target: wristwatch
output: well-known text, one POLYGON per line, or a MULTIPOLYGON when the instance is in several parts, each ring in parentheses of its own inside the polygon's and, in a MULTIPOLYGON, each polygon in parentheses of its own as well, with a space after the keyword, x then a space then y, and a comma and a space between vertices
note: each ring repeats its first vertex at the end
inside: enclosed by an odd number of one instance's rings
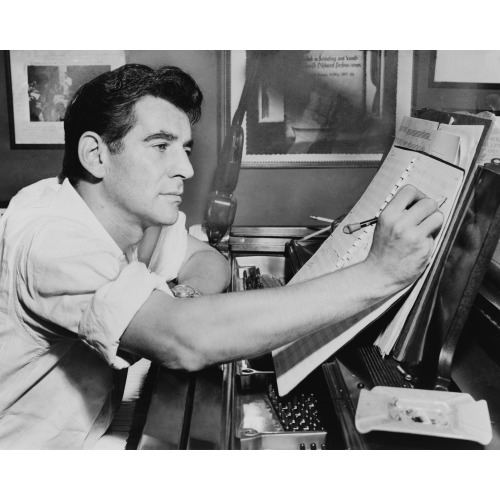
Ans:
POLYGON ((171 289, 172 292, 175 297, 180 298, 192 298, 201 296, 201 294, 189 285, 176 285, 175 287, 171 289))

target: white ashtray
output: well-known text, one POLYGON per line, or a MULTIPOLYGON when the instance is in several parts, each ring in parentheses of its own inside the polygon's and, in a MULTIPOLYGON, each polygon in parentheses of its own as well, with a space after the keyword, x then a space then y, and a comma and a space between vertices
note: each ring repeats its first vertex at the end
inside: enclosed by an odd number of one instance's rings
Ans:
POLYGON ((483 445, 488 444, 492 438, 492 429, 486 400, 475 401, 469 394, 439 391, 378 386, 370 390, 362 389, 360 395, 356 412, 355 423, 357 430, 361 433, 365 433, 375 430, 426 435, 475 441, 483 445))

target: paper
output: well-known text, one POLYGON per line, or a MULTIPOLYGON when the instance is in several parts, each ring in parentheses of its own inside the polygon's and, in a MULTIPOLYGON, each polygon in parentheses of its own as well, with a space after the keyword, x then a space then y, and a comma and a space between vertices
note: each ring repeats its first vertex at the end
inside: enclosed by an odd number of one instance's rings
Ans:
POLYGON ((492 116, 492 124, 490 128, 484 144, 478 159, 478 164, 481 165, 491 162, 493 158, 500 158, 500 117, 492 116))
MULTIPOLYGON (((385 330, 376 340, 374 343, 379 349, 382 355, 388 355, 392 350, 398 339, 400 333, 422 288, 426 278, 431 269, 429 265, 426 270, 416 283, 408 297, 403 304, 385 330)), ((483 128, 482 126, 472 125, 457 125, 453 126, 440 124, 440 130, 456 132, 460 139, 460 153, 459 164, 464 167, 464 179, 471 165, 483 128)), ((449 216, 455 209, 458 197, 458 189, 463 185, 461 181, 454 196, 448 200, 440 209, 445 216, 445 221, 436 241, 432 258, 433 260, 451 220, 449 216)))
MULTIPOLYGON (((382 165, 360 200, 339 226, 306 264, 291 280, 290 284, 305 281, 364 260, 367 256, 372 242, 374 227, 370 226, 350 235, 343 233, 342 229, 344 225, 372 218, 377 215, 403 185, 410 183, 435 200, 448 199, 441 209, 447 217, 461 185, 464 173, 462 169, 447 164, 414 151, 408 151, 393 147, 382 165)), ((408 291, 409 287, 378 305, 355 316, 274 351, 273 356, 280 396, 286 394, 314 369, 382 314, 408 291)))
POLYGON ((394 145, 425 153, 448 162, 458 165, 460 150, 460 136, 458 135, 441 130, 438 123, 422 119, 410 117, 404 117, 395 137, 394 145))
POLYGON ((459 162, 452 162, 467 171, 470 167, 483 131, 483 126, 479 125, 452 125, 440 124, 439 131, 448 132, 460 138, 460 145, 459 162))
POLYGON ((438 129, 439 123, 422 119, 405 116, 402 121, 395 137, 394 145, 407 148, 416 151, 425 151, 430 143, 432 133, 438 129))
POLYGON ((460 165, 460 147, 461 141, 459 136, 439 130, 432 133, 428 147, 425 152, 432 156, 456 165, 460 165))
POLYGON ((394 145, 425 153, 453 164, 458 165, 466 171, 470 166, 483 130, 483 126, 473 125, 463 125, 441 124, 418 118, 404 117, 395 138, 394 145))
MULTIPOLYGON (((378 337, 374 343, 379 349, 382 355, 388 355, 392 350, 399 337, 401 331, 421 290, 429 272, 432 266, 429 265, 420 278, 416 282, 409 295, 382 334, 378 337)), ((431 261, 432 262, 439 247, 450 221, 449 215, 451 211, 451 202, 447 200, 440 210, 445 214, 445 221, 436 241, 431 261)), ((457 197, 456 195, 452 206, 455 207, 457 197)))

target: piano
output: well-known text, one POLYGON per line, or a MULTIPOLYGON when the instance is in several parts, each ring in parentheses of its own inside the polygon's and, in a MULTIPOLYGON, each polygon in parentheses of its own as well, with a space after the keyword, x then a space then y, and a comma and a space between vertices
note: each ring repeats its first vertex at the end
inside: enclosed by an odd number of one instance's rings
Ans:
MULTIPOLYGON (((475 400, 487 400, 493 431, 493 440, 485 446, 469 441, 375 431, 362 436, 355 428, 354 417, 360 390, 378 385, 401 387, 418 387, 418 378, 398 369, 402 364, 391 357, 381 358, 372 345, 378 326, 373 325, 319 367, 285 398, 277 396, 271 355, 210 368, 194 374, 160 368, 144 360, 130 371, 143 370, 141 388, 127 391, 135 401, 124 401, 120 412, 98 447, 118 449, 283 449, 309 450, 350 449, 500 449, 500 432, 495 424, 500 418, 500 245, 497 238, 500 233, 499 200, 488 208, 474 199, 469 206, 476 208, 476 220, 482 227, 481 241, 490 249, 475 256, 468 268, 469 277, 459 295, 452 294, 459 324, 452 328, 452 362, 446 359, 442 374, 434 376, 434 382, 448 378, 446 390, 470 393, 475 400)), ((232 270, 231 290, 265 286, 283 286, 323 242, 321 235, 302 243, 298 241, 316 229, 303 227, 234 227, 221 250, 230 258, 232 270)), ((500 193, 500 173, 496 167, 485 175, 494 179, 489 189, 500 193)), ((483 174, 476 182, 477 187, 486 185, 483 174)), ((459 248, 460 241, 450 248, 450 255, 459 248)), ((445 340, 440 346, 450 350, 445 340)), ((481 196, 485 200, 495 198, 491 196, 481 196)), ((440 283, 446 285, 446 275, 440 283)))
MULTIPOLYGON (((373 344, 386 318, 381 317, 309 375, 287 397, 280 397, 277 392, 271 355, 217 366, 196 373, 168 370, 144 362, 130 369, 131 373, 141 368, 143 372, 135 389, 125 389, 132 401, 125 400, 113 424, 98 446, 128 449, 286 449, 309 450, 338 449, 500 449, 500 434, 496 422, 500 421, 500 171, 500 159, 479 167, 438 258, 436 269, 431 273, 404 327, 405 349, 396 347, 395 354, 382 358, 373 344), (362 435, 356 430, 354 419, 360 391, 381 385, 468 393, 476 400, 485 399, 488 405, 494 437, 488 445, 480 445, 472 441, 377 431, 362 435)), ((322 236, 299 241, 316 229, 305 227, 232 227, 229 237, 218 248, 230 259, 232 272, 231 291, 242 291, 253 288, 284 286, 324 241, 322 236)))

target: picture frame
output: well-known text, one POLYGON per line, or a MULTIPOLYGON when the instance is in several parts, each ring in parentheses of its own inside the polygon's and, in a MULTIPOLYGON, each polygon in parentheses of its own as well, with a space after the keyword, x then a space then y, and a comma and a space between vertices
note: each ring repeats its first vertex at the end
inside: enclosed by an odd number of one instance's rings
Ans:
POLYGON ((488 111, 500 116, 500 84, 493 81, 499 73, 497 68, 489 68, 485 71, 472 70, 470 65, 465 62, 470 60, 480 52, 487 58, 498 59, 500 69, 500 51, 450 51, 420 50, 414 52, 414 64, 412 92, 412 113, 423 108, 437 109, 447 112, 464 112, 475 113, 488 111), (445 63, 445 59, 440 59, 442 53, 449 58, 459 59, 463 64, 451 66, 445 63))
POLYGON ((99 51, 18 50, 14 51, 5 51, 5 57, 9 114, 10 139, 11 149, 62 149, 64 145, 64 133, 63 120, 66 107, 76 89, 99 74, 125 64, 125 51, 99 51))
POLYGON ((257 77, 249 93, 247 109, 242 125, 245 136, 241 168, 317 168, 373 166, 380 163, 394 136, 396 127, 405 115, 411 114, 413 51, 248 51, 238 50, 224 52, 221 63, 221 139, 225 135, 240 101, 250 58, 258 59, 257 77))
POLYGON ((468 89, 500 90, 500 51, 496 50, 432 50, 430 55, 429 88, 468 89), (461 62, 460 66, 455 63, 458 57, 461 62))

